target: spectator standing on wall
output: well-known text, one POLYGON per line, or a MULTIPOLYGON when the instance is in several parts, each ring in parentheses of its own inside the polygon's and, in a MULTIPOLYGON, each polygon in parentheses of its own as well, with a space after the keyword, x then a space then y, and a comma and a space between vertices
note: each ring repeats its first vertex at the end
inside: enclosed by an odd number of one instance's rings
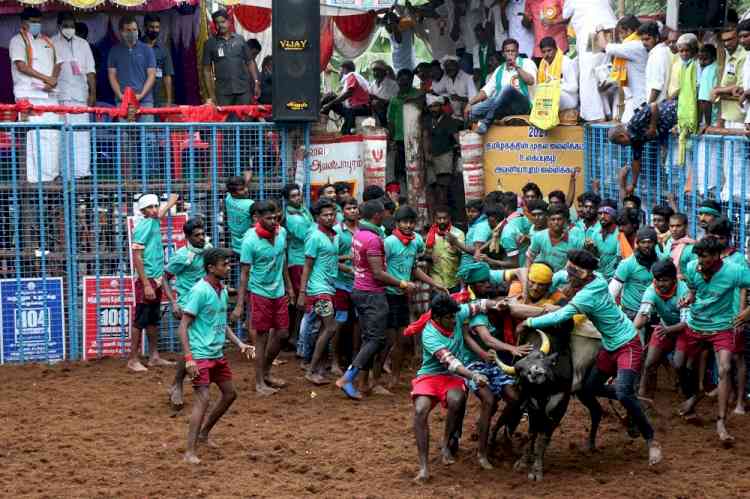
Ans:
POLYGON ((370 106, 373 113, 377 118, 380 126, 387 127, 387 110, 390 100, 397 95, 399 90, 398 85, 395 80, 388 75, 388 67, 385 62, 381 60, 372 62, 371 69, 373 76, 373 81, 369 83, 370 101, 370 106))
POLYGON ((523 22, 525 26, 532 28, 534 39, 533 57, 537 65, 542 57, 542 52, 540 48, 540 43, 543 38, 549 37, 553 38, 558 48, 564 53, 568 50, 567 32, 566 21, 562 18, 563 4, 563 0, 526 0, 523 18, 523 22))
POLYGON ((668 97, 668 92, 669 88, 672 63, 672 55, 669 47, 662 41, 660 41, 660 34, 658 25, 654 22, 646 22, 639 28, 638 33, 644 46, 648 52, 648 56, 646 68, 646 99, 648 104, 655 102, 660 102, 668 97))
POLYGON ((145 36, 142 41, 152 48, 156 61, 156 78, 153 93, 155 107, 161 107, 172 106, 174 103, 174 90, 173 83, 174 69, 171 54, 168 46, 163 46, 159 40, 161 24, 160 19, 156 14, 147 14, 144 18, 145 36))
POLYGON ((738 35, 736 25, 723 28, 720 34, 720 38, 726 50, 724 69, 719 86, 715 87, 710 95, 713 102, 718 98, 720 105, 720 117, 718 123, 719 127, 730 129, 744 129, 744 114, 740 105, 739 98, 735 95, 735 91, 742 82, 742 70, 746 57, 746 52, 738 43, 738 35))
MULTIPOLYGON (((139 28, 135 18, 131 15, 124 15, 119 22, 120 37, 121 42, 111 49, 108 56, 108 77, 118 106, 127 87, 131 87, 135 91, 135 96, 141 107, 153 107, 154 103, 153 90, 156 78, 156 61, 153 49, 138 39, 139 28)), ((154 122, 154 115, 141 115, 137 121, 144 122, 154 122)))
POLYGON ((261 83, 261 88, 260 95, 258 99, 258 104, 268 105, 272 105, 272 83, 273 79, 272 72, 272 55, 268 55, 263 58, 261 65, 260 79, 261 83))
POLYGON ((629 121, 636 109, 646 102, 646 86, 645 75, 648 53, 642 42, 638 33, 640 22, 635 16, 627 16, 618 21, 616 29, 620 43, 606 43, 605 50, 607 54, 613 57, 612 68, 610 79, 616 82, 620 87, 619 98, 619 104, 620 110, 617 114, 619 120, 625 123, 629 121))

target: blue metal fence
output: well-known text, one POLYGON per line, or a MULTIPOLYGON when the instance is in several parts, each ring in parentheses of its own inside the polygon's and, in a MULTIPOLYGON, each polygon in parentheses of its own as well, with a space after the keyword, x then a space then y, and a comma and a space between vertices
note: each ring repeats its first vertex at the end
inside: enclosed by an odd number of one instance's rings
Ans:
MULTIPOLYGON (((0 362, 50 361, 98 357, 113 352, 120 356, 129 340, 132 291, 128 217, 135 215, 136 198, 145 191, 165 197, 177 192, 182 197, 166 221, 166 248, 179 244, 182 214, 204 216, 207 232, 215 246, 229 246, 224 213, 225 179, 252 170, 251 198, 256 199, 279 199, 282 186, 294 177, 294 150, 310 141, 308 127, 286 127, 269 123, 168 123, 150 124, 110 123, 70 124, 9 123, 0 125, 0 319, 1 323, 0 362)), ((176 321, 165 311, 159 348, 179 351, 176 321)))

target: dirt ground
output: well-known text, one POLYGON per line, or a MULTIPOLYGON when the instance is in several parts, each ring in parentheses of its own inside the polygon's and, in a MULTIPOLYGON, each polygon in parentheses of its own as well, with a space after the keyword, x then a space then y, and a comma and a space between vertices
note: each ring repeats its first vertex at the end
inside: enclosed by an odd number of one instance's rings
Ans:
MULTIPOLYGON (((291 387, 270 398, 257 398, 252 388, 253 367, 233 353, 229 355, 240 397, 215 430, 214 439, 223 446, 220 450, 200 448, 203 465, 192 466, 182 463, 189 407, 176 417, 171 417, 165 393, 174 371, 153 369, 144 375, 128 374, 122 360, 106 360, 55 366, 36 365, 1 367, 3 386, 0 399, 0 497, 332 497, 388 498, 399 497, 684 497, 750 497, 750 443, 749 416, 731 418, 729 428, 738 439, 733 449, 721 449, 713 430, 714 404, 705 400, 699 408, 703 426, 688 426, 672 413, 677 397, 666 378, 659 393, 655 424, 666 458, 657 468, 647 467, 644 442, 631 440, 613 416, 606 419, 600 432, 599 451, 592 456, 579 449, 588 428, 588 416, 579 403, 574 401, 548 452, 544 483, 529 483, 524 475, 512 471, 513 454, 499 450, 494 454, 495 471, 480 471, 475 458, 476 442, 471 441, 478 412, 475 399, 467 416, 459 462, 451 467, 433 464, 433 480, 422 487, 411 482, 418 468, 411 426, 412 411, 406 384, 392 397, 373 397, 360 404, 347 401, 333 386, 311 389, 292 359, 276 372, 291 382, 291 387)), ((443 420, 438 409, 432 419, 431 456, 436 457, 443 420)))

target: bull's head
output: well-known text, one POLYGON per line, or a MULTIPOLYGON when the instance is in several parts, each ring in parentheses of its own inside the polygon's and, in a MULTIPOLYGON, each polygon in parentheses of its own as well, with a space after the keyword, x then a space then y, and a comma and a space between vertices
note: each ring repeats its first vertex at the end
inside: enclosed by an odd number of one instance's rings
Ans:
POLYGON ((514 366, 509 366, 501 361, 499 358, 495 360, 497 364, 507 375, 516 376, 529 383, 537 385, 543 384, 549 380, 553 374, 553 367, 555 366, 558 355, 557 353, 549 355, 550 347, 550 343, 548 338, 544 332, 537 330, 541 340, 541 345, 539 349, 533 351, 515 363, 514 366))

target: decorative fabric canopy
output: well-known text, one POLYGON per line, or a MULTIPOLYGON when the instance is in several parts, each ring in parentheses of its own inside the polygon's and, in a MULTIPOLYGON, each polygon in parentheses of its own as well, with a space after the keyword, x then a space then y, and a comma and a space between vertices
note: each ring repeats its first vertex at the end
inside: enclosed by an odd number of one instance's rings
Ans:
POLYGON ((67 10, 66 5, 76 9, 89 10, 108 6, 129 8, 138 7, 142 10, 155 12, 167 10, 177 6, 186 4, 193 5, 198 5, 200 0, 59 0, 55 1, 45 0, 20 0, 16 1, 8 1, 0 2, 0 13, 5 14, 9 14, 20 13, 25 6, 34 6, 40 8, 44 11, 54 11, 67 10))

